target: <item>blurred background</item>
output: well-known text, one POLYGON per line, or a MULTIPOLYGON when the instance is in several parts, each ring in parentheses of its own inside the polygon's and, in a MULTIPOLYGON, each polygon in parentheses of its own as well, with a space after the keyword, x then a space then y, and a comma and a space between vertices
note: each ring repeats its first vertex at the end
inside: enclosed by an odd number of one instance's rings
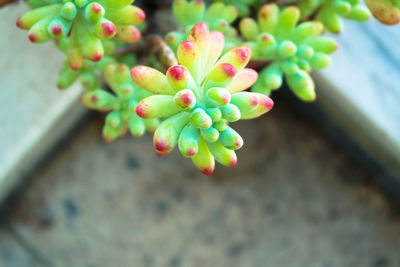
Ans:
MULTIPOLYGON (((160 159, 153 151, 151 135, 138 139, 126 136, 106 145, 102 139, 103 115, 85 110, 79 102, 81 91, 79 84, 64 92, 56 89, 56 80, 64 56, 50 43, 38 46, 30 44, 25 33, 15 27, 15 20, 28 9, 23 2, 0 8, 0 89, 0 197, 1 201, 0 240, 0 267, 62 266, 77 267, 183 266, 338 267, 400 267, 400 107, 400 53, 398 47, 400 40, 400 28, 383 26, 374 20, 361 25, 347 21, 345 32, 336 38, 341 48, 333 57, 333 65, 326 70, 316 74, 318 100, 314 104, 302 103, 285 88, 272 95, 276 105, 271 112, 258 119, 235 123, 234 127, 243 137, 245 145, 238 153, 239 162, 235 168, 217 167, 213 175, 207 178, 177 151, 160 159)), ((176 27, 170 11, 170 1, 136 1, 147 13, 150 31, 164 33, 176 27)))

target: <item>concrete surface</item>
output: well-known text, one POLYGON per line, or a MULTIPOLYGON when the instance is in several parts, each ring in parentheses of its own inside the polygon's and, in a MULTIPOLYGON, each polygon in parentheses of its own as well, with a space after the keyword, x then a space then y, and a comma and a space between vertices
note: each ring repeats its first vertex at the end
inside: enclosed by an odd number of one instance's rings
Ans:
MULTIPOLYGON (((28 254, 43 266, 105 267, 156 266, 184 266, 337 267, 365 267, 400 266, 400 219, 373 183, 374 177, 352 161, 337 145, 326 139, 322 133, 283 101, 279 101, 274 111, 262 118, 233 124, 245 139, 245 147, 240 151, 238 167, 232 168, 218 167, 213 177, 206 177, 195 170, 190 161, 181 157, 177 151, 165 158, 158 158, 153 151, 151 137, 147 136, 141 139, 127 137, 106 145, 101 139, 101 119, 95 118, 88 122, 69 140, 64 142, 55 154, 50 156, 36 173, 32 174, 30 183, 17 200, 10 204, 9 212, 2 219, 6 230, 21 246, 30 248, 28 254)), ((33 266, 28 264, 16 264, 19 248, 0 246, 0 266, 33 266)), ((8 241, 0 234, 0 244, 8 241)))
MULTIPOLYGON (((400 267, 400 218, 373 182, 380 179, 358 165, 335 144, 330 141, 311 123, 283 101, 278 101, 272 113, 258 120, 236 123, 235 127, 245 139, 245 147, 239 152, 239 165, 234 168, 218 167, 216 172, 210 179, 197 172, 189 160, 182 158, 177 151, 165 158, 157 158, 153 152, 150 135, 138 140, 127 136, 111 144, 104 144, 101 138, 101 118, 94 118, 87 122, 40 165, 37 171, 28 175, 29 182, 16 198, 8 204, 7 212, 2 214, 0 228, 0 267, 15 267, 57 266, 64 267, 198 266, 323 267, 400 267)), ((49 51, 46 46, 30 46, 25 38, 26 33, 15 31, 19 34, 0 41, 3 68, 26 66, 25 74, 29 83, 24 88, 17 72, 0 80, 1 89, 12 82, 18 83, 15 96, 0 97, 0 105, 13 113, 2 113, 1 124, 21 122, 17 129, 1 131, 7 141, 12 136, 25 142, 9 143, 2 147, 0 161, 19 151, 15 145, 23 145, 28 141, 41 147, 37 141, 53 137, 51 129, 60 129, 44 122, 38 129, 51 135, 39 135, 23 127, 35 122, 27 105, 34 103, 40 115, 51 115, 60 106, 50 97, 67 99, 67 94, 50 89, 52 83, 45 68, 58 69, 39 55, 49 51), (4 50, 9 40, 16 40, 20 46, 13 54, 4 50), (53 109, 40 104, 39 97, 49 103, 56 103, 53 109), (27 51, 32 58, 17 58, 21 51, 27 51), (9 116, 19 114, 16 118, 9 116)), ((379 114, 386 112, 393 99, 387 96, 392 87, 386 87, 379 114)), ((14 18, 18 12, 3 8, 0 20, 14 18)), ((381 125, 392 131, 399 124, 391 124, 386 117, 381 125)), ((14 161, 14 171, 32 162, 29 158, 25 162, 14 161)), ((338 77, 337 81, 349 82, 349 78, 338 77)), ((394 73, 398 69, 394 68, 381 73, 394 73)), ((3 23, 1 27, 8 31, 9 23, 3 23)), ((337 67, 340 59, 333 59, 337 67)), ((351 35, 352 27, 345 30, 351 35)), ((357 132, 364 128, 354 127, 357 132)))
POLYGON ((400 184, 400 56, 399 48, 400 36, 400 25, 392 26, 386 26, 373 19, 365 23, 357 23, 350 21, 345 21, 345 30, 339 35, 333 37, 338 41, 339 49, 332 56, 332 66, 314 74, 314 78, 319 89, 317 93, 319 102, 330 116, 361 146, 377 161, 389 171, 399 186, 400 184))
POLYGON ((0 136, 0 202, 19 182, 21 177, 32 169, 37 163, 65 133, 83 114, 85 110, 80 103, 79 99, 82 91, 80 86, 75 86, 66 91, 60 92, 55 85, 64 57, 62 53, 50 42, 39 45, 30 43, 27 37, 27 31, 20 30, 14 25, 17 18, 29 10, 25 2, 18 4, 12 4, 0 9, 0 70, 1 74, 0 85, 0 123, 1 127, 0 136))

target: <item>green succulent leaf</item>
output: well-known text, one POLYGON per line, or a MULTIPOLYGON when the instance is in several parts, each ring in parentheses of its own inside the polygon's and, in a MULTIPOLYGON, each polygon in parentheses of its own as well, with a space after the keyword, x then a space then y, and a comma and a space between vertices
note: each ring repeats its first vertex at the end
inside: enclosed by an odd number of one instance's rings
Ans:
POLYGON ((262 5, 265 1, 261 0, 212 0, 215 2, 221 2, 227 5, 231 5, 237 7, 239 11, 239 15, 240 17, 244 17, 250 15, 251 9, 252 8, 257 8, 262 5))

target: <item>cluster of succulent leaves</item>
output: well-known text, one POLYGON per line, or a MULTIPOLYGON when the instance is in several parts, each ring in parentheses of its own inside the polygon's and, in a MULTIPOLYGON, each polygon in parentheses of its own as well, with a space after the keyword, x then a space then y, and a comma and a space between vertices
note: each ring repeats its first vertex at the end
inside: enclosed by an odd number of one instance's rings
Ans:
MULTIPOLYGON (((91 91, 100 87, 102 74, 106 65, 115 61, 112 55, 116 48, 116 43, 111 40, 106 40, 101 42, 104 48, 104 57, 99 61, 95 62, 85 59, 83 65, 79 70, 75 70, 71 67, 69 63, 68 58, 66 58, 62 67, 60 71, 59 76, 57 82, 57 87, 62 90, 70 87, 76 80, 80 79, 81 84, 83 88, 87 91, 91 91)), ((56 44, 61 51, 68 53, 68 50, 70 39, 66 37, 57 40, 56 44)))
POLYGON ((400 0, 365 0, 367 8, 358 0, 282 0, 276 1, 254 0, 211 0, 208 7, 203 0, 174 0, 172 7, 173 14, 182 29, 166 34, 165 40, 175 53, 177 65, 170 66, 165 74, 161 72, 164 62, 153 55, 146 60, 149 66, 137 65, 137 55, 133 53, 117 53, 116 51, 140 40, 145 13, 139 8, 132 5, 133 0, 27 0, 32 9, 17 20, 17 26, 28 31, 28 39, 36 44, 54 39, 59 49, 67 55, 56 85, 61 89, 66 89, 79 79, 85 91, 81 101, 89 108, 107 113, 103 130, 104 141, 110 142, 129 132, 135 136, 141 136, 147 131, 154 133, 154 146, 157 154, 161 156, 167 155, 177 146, 184 157, 190 158, 198 169, 208 175, 214 171, 216 161, 225 166, 234 166, 237 162, 235 151, 243 146, 243 138, 229 125, 241 119, 253 119, 271 110, 274 103, 269 96, 273 90, 279 89, 285 79, 288 86, 297 97, 305 101, 312 101, 316 98, 315 85, 310 75, 311 71, 325 68, 331 63, 330 54, 337 49, 337 43, 331 38, 322 35, 327 31, 338 34, 343 28, 341 18, 359 21, 369 20, 370 12, 383 23, 393 25, 400 22, 400 0), (255 70, 245 67, 250 62, 262 67, 259 75, 255 70), (110 89, 101 89, 106 84, 110 89))
POLYGON ((257 78, 257 73, 253 70, 245 68, 251 57, 251 49, 247 46, 241 46, 233 49, 220 58, 224 45, 224 38, 221 32, 215 31, 210 32, 205 23, 197 23, 189 33, 188 40, 181 43, 178 48, 177 55, 179 64, 168 69, 166 75, 154 69, 144 66, 138 66, 132 69, 132 77, 135 82, 145 89, 154 94, 142 100, 137 107, 136 112, 141 118, 166 118, 155 131, 154 138, 154 144, 157 154, 161 156, 169 154, 177 144, 183 156, 190 157, 198 169, 206 174, 211 174, 214 170, 215 160, 225 166, 234 166, 237 162, 235 151, 243 146, 243 141, 240 135, 227 124, 231 122, 235 122, 241 119, 251 119, 259 116, 269 111, 273 105, 273 101, 268 97, 262 94, 247 92, 242 92, 250 87, 257 78))
MULTIPOLYGON (((67 57, 60 71, 57 86, 60 89, 68 89, 76 80, 80 79, 81 84, 85 91, 91 91, 100 87, 103 74, 105 68, 108 64, 117 62, 125 64, 131 67, 135 66, 137 63, 137 59, 135 54, 123 54, 116 56, 112 55, 118 47, 124 46, 124 44, 117 40, 110 39, 108 40, 102 41, 104 49, 104 57, 99 61, 95 62, 85 59, 84 64, 79 70, 74 70, 70 65, 67 57)), ((70 39, 65 37, 57 40, 56 44, 61 51, 68 53, 70 39)))
POLYGON ((231 5, 237 7, 239 12, 239 16, 242 17, 250 15, 252 7, 253 8, 258 8, 262 3, 266 3, 265 2, 264 0, 221 0, 223 1, 217 0, 212 0, 215 2, 222 2, 228 5, 231 5))
POLYGON ((103 129, 103 137, 105 141, 110 142, 123 135, 129 130, 133 136, 142 136, 146 131, 153 132, 159 124, 159 119, 143 119, 136 114, 136 109, 139 102, 152 94, 144 90, 131 80, 130 73, 130 69, 126 64, 108 63, 104 69, 104 77, 112 92, 107 91, 99 88, 85 93, 82 98, 82 103, 89 108, 105 112, 109 112, 105 120, 105 125, 103 129))
POLYGON ((243 37, 248 41, 247 44, 253 49, 253 60, 263 60, 271 63, 261 71, 260 78, 253 87, 253 91, 264 93, 269 95, 271 91, 280 88, 283 82, 284 75, 288 85, 295 94, 301 99, 305 101, 312 101, 316 98, 314 84, 309 72, 314 69, 321 69, 327 67, 330 63, 330 59, 329 54, 336 50, 337 46, 336 42, 332 39, 328 37, 320 36, 324 29, 323 25, 317 21, 310 21, 299 23, 301 11, 296 7, 292 6, 283 8, 279 8, 276 4, 268 4, 261 7, 259 11, 257 21, 251 18, 245 18, 241 20, 239 27, 243 37))
POLYGON ((369 19, 371 15, 367 7, 362 4, 361 0, 305 0, 300 2, 299 7, 301 11, 301 18, 304 19, 314 15, 316 20, 322 22, 327 30, 333 33, 340 33, 343 29, 343 24, 340 17, 361 22, 365 21, 369 19))
POLYGON ((28 36, 31 41, 35 43, 41 43, 53 39, 63 38, 68 36, 69 40, 68 51, 68 57, 69 63, 72 69, 77 70, 83 66, 86 59, 96 62, 103 58, 104 52, 103 41, 113 37, 124 42, 130 43, 134 43, 140 40, 141 36, 140 31, 134 26, 143 22, 145 18, 145 13, 139 8, 131 5, 134 0, 100 0, 96 1, 90 0, 28 0, 28 3, 33 9, 19 18, 17 22, 18 27, 29 30, 28 36))
POLYGON ((194 25, 200 22, 205 22, 212 31, 216 30, 222 32, 225 37, 225 50, 228 50, 236 46, 240 45, 240 40, 238 39, 237 30, 230 25, 238 18, 238 9, 233 5, 226 5, 219 1, 213 3, 207 9, 203 0, 174 0, 172 6, 174 16, 179 24, 183 28, 182 32, 175 31, 166 35, 166 41, 173 51, 175 51, 181 42, 185 41, 189 32, 194 25))

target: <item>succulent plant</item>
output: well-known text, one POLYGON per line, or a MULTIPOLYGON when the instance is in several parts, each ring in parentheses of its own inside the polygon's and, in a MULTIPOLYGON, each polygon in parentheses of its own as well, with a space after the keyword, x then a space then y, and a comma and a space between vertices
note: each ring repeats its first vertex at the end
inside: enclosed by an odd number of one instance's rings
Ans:
POLYGON ((371 11, 374 16, 375 17, 381 22, 388 25, 395 25, 399 23, 400 23, 400 1, 398 0, 365 0, 366 3, 368 7, 371 11))
MULTIPOLYGON (((115 41, 111 40, 106 40, 101 42, 103 42, 104 52, 104 56, 101 60, 97 62, 93 62, 85 59, 84 64, 79 70, 75 70, 70 67, 67 57, 64 64, 60 71, 59 76, 57 83, 57 87, 63 90, 68 88, 78 79, 80 79, 81 84, 86 91, 91 91, 100 87, 100 79, 106 65, 116 60, 110 55, 115 51, 116 45, 115 41)), ((61 50, 67 53, 70 39, 65 37, 57 40, 57 47, 61 50)))
POLYGON ((84 64, 84 58, 97 62, 102 59, 104 52, 102 41, 114 37, 124 42, 133 43, 138 41, 141 37, 140 31, 134 26, 143 22, 145 18, 145 14, 140 8, 130 5, 134 0, 100 0, 96 1, 90 0, 28 0, 28 2, 33 9, 25 14, 17 20, 17 26, 23 29, 29 29, 28 38, 35 43, 41 43, 54 38, 62 38, 68 36, 70 39, 68 50, 68 57, 71 68, 76 70, 81 68, 84 64))
POLYGON ((154 138, 154 144, 157 154, 161 156, 169 154, 177 144, 184 157, 190 157, 197 168, 204 173, 210 175, 214 170, 215 160, 226 166, 234 166, 237 161, 235 151, 243 145, 243 141, 240 135, 227 124, 230 122, 234 122, 240 119, 249 119, 257 117, 269 111, 273 105, 273 101, 268 97, 262 94, 247 92, 241 92, 251 86, 257 79, 257 74, 254 70, 245 68, 251 56, 251 49, 247 46, 238 47, 230 51, 220 58, 224 45, 224 36, 218 31, 210 31, 205 23, 197 23, 189 33, 188 40, 183 42, 179 45, 177 53, 179 65, 171 66, 165 75, 154 69, 144 66, 138 66, 132 69, 131 74, 134 81, 142 87, 155 94, 142 100, 135 110, 141 118, 166 118, 155 131, 154 138))
POLYGON ((148 91, 142 89, 137 84, 133 82, 130 76, 130 70, 128 65, 112 63, 105 66, 104 74, 106 81, 114 94, 102 89, 97 89, 93 91, 87 92, 83 95, 82 100, 83 104, 89 108, 101 111, 110 111, 105 120, 105 125, 103 129, 103 137, 105 141, 110 142, 123 135, 129 130, 133 136, 140 136, 144 134, 146 129, 153 133, 159 124, 159 119, 141 119, 136 113, 136 107, 141 100, 151 95, 148 91))
POLYGON ((260 0, 212 0, 215 2, 222 2, 228 5, 231 5, 237 7, 239 11, 239 16, 242 17, 250 15, 251 7, 257 7, 266 1, 260 0))
POLYGON ((70 66, 67 59, 60 71, 59 76, 57 83, 57 87, 60 89, 66 89, 70 87, 77 79, 80 79, 81 84, 85 91, 92 91, 100 87, 101 85, 99 80, 101 76, 100 75, 102 71, 104 71, 105 66, 110 63, 115 61, 112 57, 103 57, 102 61, 97 62, 93 62, 86 59, 83 67, 78 70, 73 70, 70 66))
POLYGON ((226 40, 225 45, 230 48, 237 46, 238 42, 234 39, 237 37, 237 32, 235 28, 229 25, 237 19, 238 15, 237 7, 225 5, 221 2, 216 2, 212 4, 206 9, 205 4, 202 0, 194 0, 190 2, 187 0, 174 0, 173 5, 173 12, 176 19, 180 25, 184 28, 184 32, 171 32, 166 37, 166 41, 171 48, 175 51, 180 43, 185 40, 190 29, 196 24, 200 22, 205 22, 211 30, 216 30, 222 32, 225 36, 226 40))
POLYGON ((341 32, 343 28, 343 22, 341 21, 341 17, 348 19, 357 21, 361 22, 370 19, 371 15, 368 9, 362 4, 360 0, 305 0, 300 2, 299 7, 301 11, 302 20, 316 13, 315 19, 323 23, 326 29, 333 33, 337 34, 341 32))
POLYGON ((331 38, 320 36, 323 31, 323 25, 319 22, 313 21, 297 24, 300 17, 300 12, 298 8, 294 7, 286 7, 281 10, 276 4, 266 4, 260 10, 258 16, 258 24, 253 18, 246 18, 242 19, 239 26, 242 34, 253 51, 252 59, 257 60, 268 61, 270 64, 260 72, 260 77, 253 87, 253 91, 259 92, 269 95, 271 91, 280 88, 282 84, 283 76, 285 76, 287 82, 292 91, 301 99, 305 101, 313 101, 316 97, 314 83, 309 73, 312 69, 320 69, 324 68, 330 64, 330 58, 328 55, 337 49, 337 43, 331 38))

